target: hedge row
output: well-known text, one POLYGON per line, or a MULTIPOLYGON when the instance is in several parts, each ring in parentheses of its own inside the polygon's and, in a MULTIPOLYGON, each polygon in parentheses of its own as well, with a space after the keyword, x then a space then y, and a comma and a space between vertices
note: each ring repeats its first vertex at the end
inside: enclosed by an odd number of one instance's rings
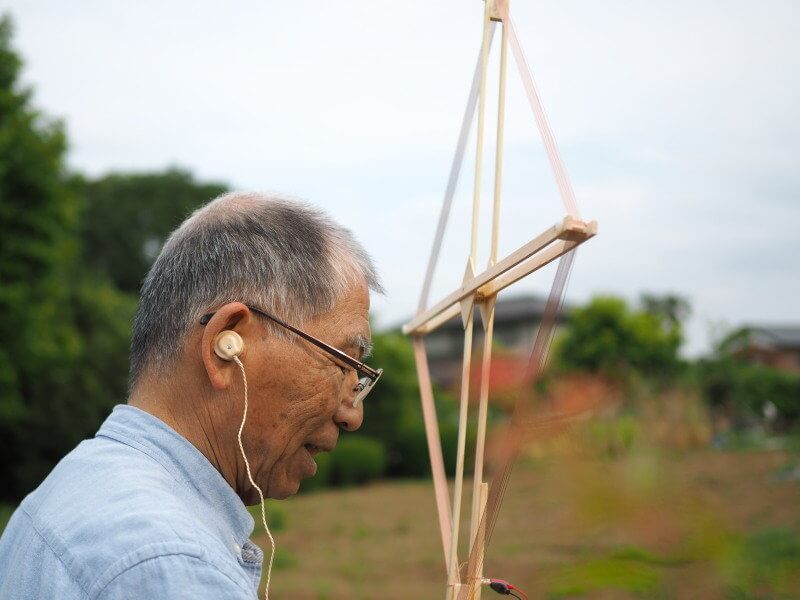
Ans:
MULTIPOLYGON (((391 475, 412 478, 424 478, 430 476, 430 466, 427 442, 422 426, 408 430, 403 436, 396 439, 391 450, 380 440, 359 434, 344 434, 340 439, 335 450, 331 453, 324 453, 316 455, 317 471, 315 477, 304 480, 301 491, 309 491, 332 486, 347 486, 360 484, 379 479, 389 475, 390 462, 393 466, 391 475)), ((443 455, 447 471, 452 473, 455 469, 457 450, 457 426, 449 424, 441 424, 440 431, 443 455)), ((474 432, 471 427, 467 436, 466 463, 467 469, 471 468, 471 459, 474 453, 474 432)))

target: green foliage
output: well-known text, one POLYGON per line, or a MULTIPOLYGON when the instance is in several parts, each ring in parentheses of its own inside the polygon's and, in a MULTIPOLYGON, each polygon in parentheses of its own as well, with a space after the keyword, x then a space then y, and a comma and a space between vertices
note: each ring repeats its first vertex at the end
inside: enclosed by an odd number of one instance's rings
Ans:
POLYGON ((18 500, 39 483, 61 457, 83 439, 92 435, 114 405, 125 400, 130 326, 136 305, 137 288, 163 238, 191 209, 225 190, 223 185, 196 183, 188 174, 174 170, 152 175, 110 175, 94 183, 68 174, 64 162, 66 139, 61 123, 47 119, 31 104, 31 93, 18 84, 22 62, 11 46, 12 28, 9 17, 0 18, 0 339, 5 340, 0 352, 0 476, 4 480, 0 499, 18 500))
POLYGON ((406 423, 398 428, 392 448, 392 456, 395 461, 394 467, 389 473, 399 477, 426 477, 430 475, 430 463, 428 447, 424 426, 421 417, 417 423, 410 424, 406 423))
POLYGON ((586 437, 586 442, 594 456, 607 456, 614 457, 626 454, 631 450, 640 433, 640 426, 638 420, 628 414, 610 419, 595 419, 588 422, 585 427, 586 437))
POLYGON ((670 294, 662 296, 646 293, 641 295, 640 302, 644 311, 660 318, 669 327, 681 327, 682 323, 688 318, 691 313, 691 309, 687 300, 679 296, 670 294))
POLYGON ((30 104, 30 91, 19 88, 18 81, 21 61, 11 47, 12 24, 7 16, 0 19, 0 338, 5 342, 0 351, 0 438, 5 430, 21 425, 26 411, 25 404, 31 388, 37 385, 32 379, 34 370, 26 364, 32 352, 42 353, 57 360, 74 353, 74 338, 69 328, 63 325, 62 303, 64 294, 61 287, 68 259, 74 248, 69 236, 70 229, 74 226, 77 200, 63 183, 63 157, 66 145, 63 130, 59 123, 45 120, 30 104))
POLYGON ((15 509, 16 509, 16 505, 4 503, 0 503, 0 536, 2 534, 15 509))
MULTIPOLYGON (((267 500, 265 507, 265 512, 268 526, 273 533, 285 530, 287 523, 287 512, 279 505, 279 501, 267 500)), ((260 504, 251 506, 247 508, 254 521, 254 531, 257 533, 264 532, 264 528, 262 522, 261 509, 260 504)))
POLYGON ((737 371, 736 384, 733 391, 733 400, 735 405, 754 412, 761 411, 767 402, 774 404, 779 415, 788 421, 795 422, 800 421, 800 375, 757 365, 748 365, 737 371))
POLYGON ((583 595, 602 590, 616 590, 649 597, 657 590, 662 578, 662 574, 657 566, 652 565, 649 561, 626 556, 614 556, 592 560, 576 565, 565 566, 558 571, 558 576, 550 591, 549 598, 562 598, 583 595))
POLYGON ((277 571, 289 569, 297 565, 298 561, 294 554, 289 550, 283 547, 277 547, 275 553, 273 568, 277 571))
MULTIPOLYGON (((443 457, 446 471, 449 473, 455 472, 457 460, 458 440, 458 422, 454 419, 441 421, 439 425, 443 457)), ((467 426, 465 448, 465 468, 469 471, 473 468, 476 441, 477 427, 475 421, 469 421, 467 426)))
POLYGON ((363 483, 380 478, 384 475, 387 464, 387 457, 385 447, 378 441, 362 435, 354 434, 342 438, 331 455, 333 460, 332 471, 332 479, 334 483, 341 485, 350 485, 363 483))
POLYGON ((727 576, 730 598, 786 598, 795 597, 793 593, 793 584, 797 579, 797 574, 800 570, 800 537, 796 532, 786 528, 774 528, 757 532, 742 539, 725 557, 723 569, 727 576), (762 593, 754 595, 756 590, 762 593))
POLYGON ((315 456, 315 461, 317 465, 317 471, 314 477, 304 479, 301 484, 301 492, 309 492, 325 488, 330 484, 333 464, 332 455, 328 453, 320 453, 315 456))
POLYGON ((721 358, 699 361, 694 370, 696 380, 709 404, 714 407, 730 409, 738 415, 744 424, 749 420, 761 417, 765 405, 769 402, 775 405, 779 419, 786 424, 800 423, 800 375, 786 372, 760 365, 743 364, 723 355, 721 358))
POLYGON ((421 475, 425 473, 420 455, 423 451, 427 457, 427 448, 422 427, 422 418, 419 402, 419 394, 413 353, 409 339, 396 331, 373 334, 373 353, 368 362, 384 369, 384 373, 377 385, 364 402, 364 420, 361 433, 381 442, 386 449, 388 463, 388 474, 402 476, 421 475))
POLYGON ((176 169, 170 169, 162 173, 111 174, 95 181, 85 181, 82 189, 87 204, 82 218, 81 235, 84 244, 82 256, 83 262, 109 278, 120 289, 126 292, 137 294, 142 280, 167 237, 193 210, 226 191, 227 186, 220 183, 202 183, 195 181, 188 172, 176 169))
POLYGON ((115 393, 124 386, 124 370, 121 377, 116 373, 119 352, 108 354, 109 346, 127 346, 127 327, 119 326, 117 319, 127 318, 130 306, 111 289, 104 288, 98 297, 84 287, 85 280, 75 261, 78 252, 77 231, 81 204, 74 182, 66 175, 64 163, 66 140, 60 123, 45 119, 31 104, 31 93, 19 87, 18 80, 21 62, 11 47, 12 24, 6 16, 0 20, 0 338, 6 342, 0 353, 0 470, 4 480, 2 498, 18 499, 39 482, 61 456, 80 439, 94 431, 100 417, 113 402, 115 393))
POLYGON ((665 302, 666 307, 659 307, 653 297, 648 297, 647 310, 632 310, 623 299, 606 296, 595 298, 586 306, 574 310, 565 333, 557 345, 557 355, 559 363, 563 368, 602 372, 615 376, 621 376, 633 371, 649 376, 664 376, 674 374, 680 365, 678 350, 682 341, 682 333, 679 318, 682 312, 670 302, 665 302))

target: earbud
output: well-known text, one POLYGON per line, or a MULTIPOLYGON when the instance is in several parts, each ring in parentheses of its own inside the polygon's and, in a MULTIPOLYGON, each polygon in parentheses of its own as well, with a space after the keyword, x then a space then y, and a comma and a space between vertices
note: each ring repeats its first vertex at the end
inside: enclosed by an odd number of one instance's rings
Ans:
POLYGON ((214 351, 217 356, 226 361, 231 361, 242 352, 244 344, 240 335, 234 331, 230 330, 226 330, 219 333, 214 340, 214 351))

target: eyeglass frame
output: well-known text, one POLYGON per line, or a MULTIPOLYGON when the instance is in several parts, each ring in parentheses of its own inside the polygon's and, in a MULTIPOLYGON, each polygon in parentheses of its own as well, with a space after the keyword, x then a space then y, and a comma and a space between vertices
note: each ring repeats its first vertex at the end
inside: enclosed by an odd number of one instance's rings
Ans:
MULTIPOLYGON (((358 390, 356 397, 353 402, 355 406, 366 397, 382 374, 384 369, 375 369, 352 357, 346 353, 291 325, 279 318, 265 311, 251 305, 244 304, 250 311, 266 318, 296 334, 345 364, 354 370, 356 374, 363 373, 371 382, 369 386, 365 386, 358 390), (363 390, 368 391, 362 395, 363 390)), ((203 315, 200 319, 200 324, 204 326, 210 321, 216 311, 203 315)), ((362 385, 360 377, 358 385, 362 385)))

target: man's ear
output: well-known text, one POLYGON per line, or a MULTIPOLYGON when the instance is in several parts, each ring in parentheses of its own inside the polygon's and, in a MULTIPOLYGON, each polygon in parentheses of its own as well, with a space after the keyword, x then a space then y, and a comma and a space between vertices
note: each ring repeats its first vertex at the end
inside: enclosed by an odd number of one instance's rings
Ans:
POLYGON ((204 327, 200 344, 202 362, 211 385, 216 390, 227 389, 237 375, 238 367, 234 361, 227 361, 219 357, 214 351, 215 341, 220 333, 227 330, 235 331, 244 340, 244 347, 238 356, 241 360, 247 349, 245 331, 252 320, 252 314, 246 306, 239 302, 233 302, 224 305, 215 311, 211 318, 204 327))

